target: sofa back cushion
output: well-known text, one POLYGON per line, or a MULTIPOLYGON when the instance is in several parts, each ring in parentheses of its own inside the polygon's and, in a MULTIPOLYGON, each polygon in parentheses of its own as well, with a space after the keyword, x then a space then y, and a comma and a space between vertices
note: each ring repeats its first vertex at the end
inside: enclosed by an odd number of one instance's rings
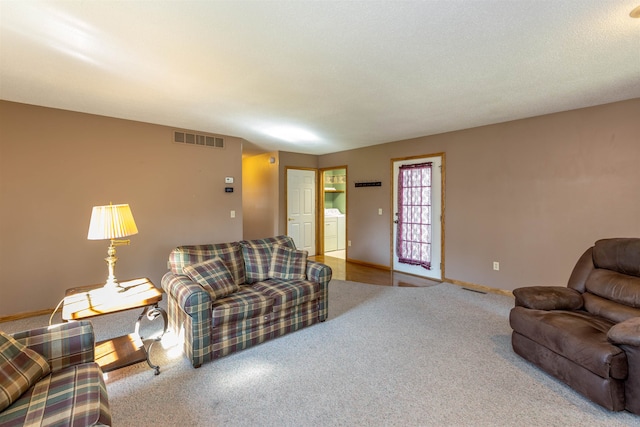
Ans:
POLYGON ((590 275, 586 282, 586 291, 599 296, 631 307, 640 308, 640 277, 631 276, 604 269, 596 269, 590 275))
POLYGON ((273 251, 273 247, 277 244, 292 249, 296 249, 295 244, 292 238, 284 235, 266 238, 262 239, 246 240, 240 242, 245 266, 246 283, 250 284, 266 280, 268 277, 273 251))
POLYGON ((589 274, 585 282, 585 292, 583 297, 586 310, 591 313, 606 318, 615 322, 619 322, 632 317, 640 316, 640 239, 634 238, 616 238, 597 241, 593 248, 593 262, 594 268, 589 274))
POLYGON ((584 309, 588 312, 596 316, 605 318, 615 323, 618 323, 634 317, 640 317, 640 309, 622 304, 609 299, 603 298, 589 292, 586 292, 582 295, 584 303, 584 309))
POLYGON ((585 284, 586 292, 582 295, 585 302, 585 309, 591 313, 604 317, 615 322, 625 320, 630 317, 640 316, 640 277, 630 276, 613 271, 599 268, 593 270, 587 279, 585 284), (599 297, 591 299, 591 295, 599 297))
POLYGON ((593 251, 593 261, 596 268, 605 269, 632 276, 640 277, 640 238, 614 238, 612 239, 605 239, 599 240, 595 243, 593 251))
POLYGON ((210 259, 217 257, 222 259, 232 275, 236 285, 242 285, 245 281, 245 270, 241 246, 237 241, 231 243, 227 243, 200 245, 193 245, 179 246, 172 251, 169 256, 169 266, 172 273, 180 275, 187 275, 183 270, 185 266, 189 265, 198 264, 210 259))

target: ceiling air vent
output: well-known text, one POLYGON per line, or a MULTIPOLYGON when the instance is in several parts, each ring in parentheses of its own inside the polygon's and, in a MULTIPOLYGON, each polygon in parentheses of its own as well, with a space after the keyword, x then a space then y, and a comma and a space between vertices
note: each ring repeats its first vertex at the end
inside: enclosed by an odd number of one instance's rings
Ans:
POLYGON ((190 131, 179 131, 177 130, 173 132, 173 142, 181 144, 197 145, 215 148, 224 148, 224 140, 222 137, 194 132, 190 131))

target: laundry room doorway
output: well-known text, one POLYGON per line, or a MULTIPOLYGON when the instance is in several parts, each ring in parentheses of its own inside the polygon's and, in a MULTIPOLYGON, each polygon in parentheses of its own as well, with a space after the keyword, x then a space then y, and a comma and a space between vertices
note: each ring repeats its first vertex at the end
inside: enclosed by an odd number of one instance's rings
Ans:
POLYGON ((347 249, 347 232, 346 228, 347 208, 347 168, 345 166, 335 168, 325 169, 321 170, 322 195, 321 200, 322 229, 321 231, 322 253, 326 256, 337 258, 346 259, 347 249))

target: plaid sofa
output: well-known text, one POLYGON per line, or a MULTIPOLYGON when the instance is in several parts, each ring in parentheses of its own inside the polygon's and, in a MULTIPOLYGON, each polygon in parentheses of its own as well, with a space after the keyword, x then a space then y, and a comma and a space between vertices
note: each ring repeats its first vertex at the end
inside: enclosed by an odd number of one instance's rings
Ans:
POLYGON ((183 246, 175 248, 169 255, 169 272, 164 275, 161 284, 167 295, 169 326, 182 340, 184 354, 196 368, 204 363, 314 324, 326 320, 328 313, 328 286, 332 274, 331 267, 308 259, 301 276, 293 279, 279 278, 285 269, 283 260, 274 255, 275 245, 295 250, 295 244, 289 236, 277 236, 268 238, 216 244, 183 246), (231 286, 237 286, 236 291, 221 297, 217 297, 187 275, 184 269, 220 257, 231 274, 231 286))
POLYGON ((111 416, 106 389, 101 369, 94 361, 95 340, 92 325, 89 321, 67 323, 20 332, 12 335, 15 340, 46 358, 52 373, 42 378, 9 406, 0 413, 0 426, 111 426, 111 416))

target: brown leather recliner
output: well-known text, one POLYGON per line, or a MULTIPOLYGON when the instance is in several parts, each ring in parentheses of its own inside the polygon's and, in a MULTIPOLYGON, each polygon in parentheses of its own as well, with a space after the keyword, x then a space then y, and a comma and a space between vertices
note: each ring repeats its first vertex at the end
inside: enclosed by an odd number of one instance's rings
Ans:
POLYGON ((510 324, 513 330, 512 345, 516 353, 562 381, 591 400, 612 411, 626 410, 640 415, 640 238, 616 238, 599 240, 580 257, 570 277, 567 287, 555 287, 537 286, 514 289, 515 306, 510 313, 510 324))

